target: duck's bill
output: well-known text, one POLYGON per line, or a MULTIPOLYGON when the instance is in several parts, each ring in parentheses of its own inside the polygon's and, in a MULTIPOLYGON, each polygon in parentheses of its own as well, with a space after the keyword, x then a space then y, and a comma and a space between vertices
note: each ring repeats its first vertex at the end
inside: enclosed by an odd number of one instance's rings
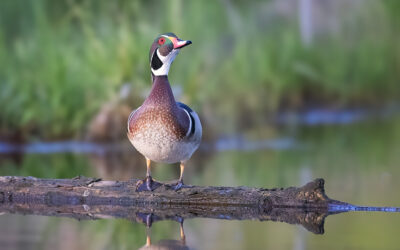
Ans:
POLYGON ((192 44, 193 43, 189 40, 184 40, 176 39, 176 41, 174 43, 174 49, 180 49, 188 45, 192 44))

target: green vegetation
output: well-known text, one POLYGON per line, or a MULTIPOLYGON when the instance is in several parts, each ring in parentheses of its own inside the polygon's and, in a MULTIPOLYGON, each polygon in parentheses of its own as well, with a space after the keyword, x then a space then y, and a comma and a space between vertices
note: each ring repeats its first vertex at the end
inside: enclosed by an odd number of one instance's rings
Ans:
POLYGON ((148 49, 155 36, 161 32, 172 31, 181 37, 193 40, 193 44, 178 57, 170 73, 171 83, 182 86, 185 94, 182 98, 201 113, 210 110, 215 118, 215 127, 225 123, 224 129, 235 130, 237 125, 226 128, 226 124, 237 124, 245 117, 252 122, 260 122, 265 116, 253 115, 248 119, 248 114, 257 114, 276 111, 280 108, 298 108, 317 103, 327 105, 344 106, 362 104, 380 105, 400 97, 399 76, 400 49, 398 28, 400 5, 398 1, 366 1, 354 6, 339 6, 334 30, 317 30, 311 46, 304 46, 300 37, 296 6, 289 7, 280 14, 277 1, 258 1, 233 3, 225 1, 98 1, 4 0, 0 4, 0 134, 19 133, 24 137, 37 137, 47 139, 76 136, 84 132, 89 121, 104 103, 117 98, 121 86, 127 82, 131 84, 136 104, 140 103, 141 93, 150 86, 150 73, 148 67, 148 49))

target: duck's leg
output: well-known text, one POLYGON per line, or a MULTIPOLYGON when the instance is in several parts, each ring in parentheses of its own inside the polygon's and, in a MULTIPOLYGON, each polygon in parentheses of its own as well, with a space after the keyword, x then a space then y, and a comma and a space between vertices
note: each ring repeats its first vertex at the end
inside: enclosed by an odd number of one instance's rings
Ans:
POLYGON ((138 182, 136 186, 136 190, 140 192, 141 191, 152 191, 161 185, 161 183, 154 181, 151 176, 151 160, 147 158, 146 159, 146 164, 147 168, 146 177, 144 180, 138 182))
POLYGON ((184 184, 183 182, 183 178, 185 165, 186 162, 181 162, 180 165, 180 177, 177 183, 174 188, 174 190, 178 190, 181 189, 184 184))
POLYGON ((145 245, 146 247, 151 246, 151 228, 146 226, 146 245, 145 245))
POLYGON ((180 224, 180 233, 181 241, 185 246, 186 239, 183 227, 183 219, 180 224))

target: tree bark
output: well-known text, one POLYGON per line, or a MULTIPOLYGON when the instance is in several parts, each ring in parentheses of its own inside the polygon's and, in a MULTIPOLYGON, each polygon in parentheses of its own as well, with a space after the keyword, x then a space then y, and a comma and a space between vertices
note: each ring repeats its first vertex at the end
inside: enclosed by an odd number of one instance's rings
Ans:
POLYGON ((133 180, 124 182, 116 181, 105 181, 98 179, 82 177, 78 177, 71 179, 40 179, 32 177, 19 177, 7 176, 0 178, 0 212, 30 214, 37 214, 51 216, 65 216, 80 219, 92 219, 116 217, 142 222, 148 225, 155 221, 168 219, 180 221, 184 219, 199 217, 236 220, 251 219, 281 221, 293 224, 301 224, 310 231, 317 233, 323 233, 323 225, 325 217, 329 214, 329 206, 333 204, 340 205, 345 203, 329 199, 324 193, 324 179, 317 179, 301 187, 277 188, 270 189, 262 188, 239 187, 185 186, 177 191, 173 190, 171 185, 165 184, 151 192, 147 191, 139 192, 135 191, 138 180, 133 180))

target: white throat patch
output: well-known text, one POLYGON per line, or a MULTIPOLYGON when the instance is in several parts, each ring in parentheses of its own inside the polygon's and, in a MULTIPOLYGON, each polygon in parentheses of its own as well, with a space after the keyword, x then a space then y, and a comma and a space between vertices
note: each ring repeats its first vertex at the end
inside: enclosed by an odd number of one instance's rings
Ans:
POLYGON ((172 63, 176 56, 179 52, 181 50, 177 49, 173 49, 167 56, 162 56, 157 47, 156 51, 157 55, 163 64, 160 68, 156 70, 152 68, 151 69, 153 73, 155 76, 168 75, 169 70, 172 63))

